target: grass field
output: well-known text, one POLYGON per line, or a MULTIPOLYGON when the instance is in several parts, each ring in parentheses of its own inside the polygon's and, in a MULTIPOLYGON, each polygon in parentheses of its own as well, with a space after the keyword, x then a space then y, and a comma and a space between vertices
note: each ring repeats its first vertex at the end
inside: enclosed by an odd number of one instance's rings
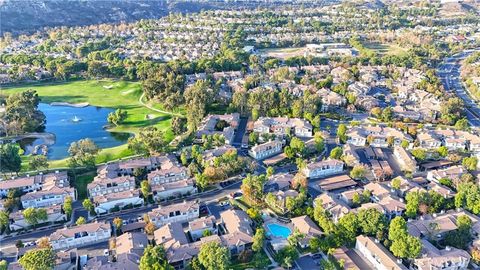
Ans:
POLYGON ((305 51, 305 47, 296 47, 294 48, 273 48, 263 49, 259 50, 259 53, 264 56, 285 59, 296 56, 303 56, 305 51))
POLYGON ((377 43, 368 43, 363 45, 368 48, 374 50, 381 56, 390 55, 394 55, 401 56, 407 53, 408 48, 403 48, 396 44, 388 43, 389 44, 377 43))
MULTIPOLYGON (((111 128, 110 131, 136 133, 143 127, 154 126, 164 131, 167 140, 171 140, 175 137, 170 128, 171 122, 171 115, 155 111, 146 107, 139 102, 142 92, 140 83, 136 82, 105 80, 81 80, 62 83, 43 83, 25 84, 18 86, 3 88, 2 95, 8 95, 13 93, 30 89, 36 90, 44 103, 58 102, 79 103, 87 102, 91 105, 101 107, 118 108, 128 111, 128 118, 120 126, 111 128), (150 115, 148 120, 146 115, 150 115)), ((99 163, 128 156, 132 154, 125 145, 103 149, 97 158, 97 162, 99 163)), ((66 160, 54 160, 50 162, 50 168, 57 168, 66 167, 66 160)), ((156 108, 161 108, 161 104, 149 104, 156 108)))
POLYGON ((96 172, 94 170, 93 172, 80 175, 76 175, 75 181, 72 183, 77 191, 78 200, 83 201, 83 199, 87 198, 88 197, 87 190, 87 185, 92 182, 94 177, 96 176, 96 172))

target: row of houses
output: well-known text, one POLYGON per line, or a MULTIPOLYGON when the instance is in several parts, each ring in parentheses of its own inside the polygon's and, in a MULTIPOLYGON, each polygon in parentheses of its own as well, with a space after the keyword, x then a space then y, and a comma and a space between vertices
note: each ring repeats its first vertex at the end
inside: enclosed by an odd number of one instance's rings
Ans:
POLYGON ((189 178, 186 168, 180 164, 174 156, 170 155, 164 155, 145 158, 141 158, 117 162, 105 165, 98 168, 97 175, 92 182, 87 185, 88 194, 95 204, 95 213, 100 214, 107 213, 115 208, 123 208, 129 206, 137 206, 143 204, 144 200, 141 196, 141 192, 137 189, 134 174, 141 172, 145 175, 153 194, 153 198, 158 201, 194 193, 196 192, 196 188, 192 179, 189 178))

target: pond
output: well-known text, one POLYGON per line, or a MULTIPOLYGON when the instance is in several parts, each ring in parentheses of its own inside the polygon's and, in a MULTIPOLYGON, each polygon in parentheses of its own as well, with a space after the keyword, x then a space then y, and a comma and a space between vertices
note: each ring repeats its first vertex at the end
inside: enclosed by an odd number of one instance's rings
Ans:
POLYGON ((92 106, 80 107, 82 108, 67 106, 55 106, 43 103, 39 103, 39 109, 46 115, 46 125, 45 132, 50 133, 55 135, 55 140, 51 146, 48 138, 31 138, 21 139, 20 144, 27 154, 31 154, 39 145, 48 144, 47 158, 52 159, 62 159, 68 156, 68 149, 71 143, 86 138, 90 138, 101 148, 108 148, 118 146, 126 143, 131 134, 125 133, 121 133, 109 132, 103 128, 108 124, 107 117, 110 112, 115 111, 112 109, 92 106))

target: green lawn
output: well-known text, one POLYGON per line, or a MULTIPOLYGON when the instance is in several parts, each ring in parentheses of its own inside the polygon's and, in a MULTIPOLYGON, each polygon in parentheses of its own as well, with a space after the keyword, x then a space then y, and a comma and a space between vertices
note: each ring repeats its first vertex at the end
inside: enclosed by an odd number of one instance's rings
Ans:
POLYGON ((390 55, 394 55, 401 56, 407 53, 408 48, 403 48, 396 44, 392 43, 368 43, 364 45, 366 46, 365 47, 376 51, 380 56, 390 55))
POLYGON ((87 198, 87 185, 92 182, 94 177, 96 176, 96 172, 94 171, 89 173, 78 175, 77 176, 73 182, 73 185, 77 191, 78 200, 83 201, 83 199, 87 198))
MULTIPOLYGON (((78 81, 47 83, 39 83, 25 84, 18 86, 7 87, 2 89, 2 95, 8 95, 12 93, 32 89, 37 91, 42 101, 46 103, 57 102, 82 103, 87 102, 91 105, 96 106, 127 110, 128 116, 122 125, 110 129, 110 131, 120 132, 137 133, 141 127, 154 126, 165 131, 167 141, 173 140, 174 135, 170 128, 171 122, 171 115, 158 112, 150 109, 142 105, 139 100, 142 94, 141 84, 137 82, 118 81, 110 80, 79 80, 78 81)), ((104 149, 100 152, 97 162, 103 162, 128 156, 132 154, 127 148, 125 144, 121 146, 104 149)), ((66 160, 53 160, 50 164, 50 168, 66 167, 66 160)), ((161 107, 161 104, 152 103, 152 107, 161 107)))

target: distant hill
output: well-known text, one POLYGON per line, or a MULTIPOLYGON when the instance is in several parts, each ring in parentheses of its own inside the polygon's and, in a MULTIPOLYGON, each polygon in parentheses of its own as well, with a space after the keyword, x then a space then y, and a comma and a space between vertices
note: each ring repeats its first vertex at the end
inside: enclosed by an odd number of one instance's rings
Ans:
POLYGON ((102 23, 111 23, 125 21, 133 21, 143 19, 159 18, 166 15, 170 12, 197 12, 203 9, 211 9, 215 7, 210 4, 198 2, 192 3, 175 3, 174 1, 160 0, 0 0, 0 15, 1 19, 0 32, 10 32, 17 34, 33 32, 44 27, 61 26, 74 26, 95 24, 102 23))

